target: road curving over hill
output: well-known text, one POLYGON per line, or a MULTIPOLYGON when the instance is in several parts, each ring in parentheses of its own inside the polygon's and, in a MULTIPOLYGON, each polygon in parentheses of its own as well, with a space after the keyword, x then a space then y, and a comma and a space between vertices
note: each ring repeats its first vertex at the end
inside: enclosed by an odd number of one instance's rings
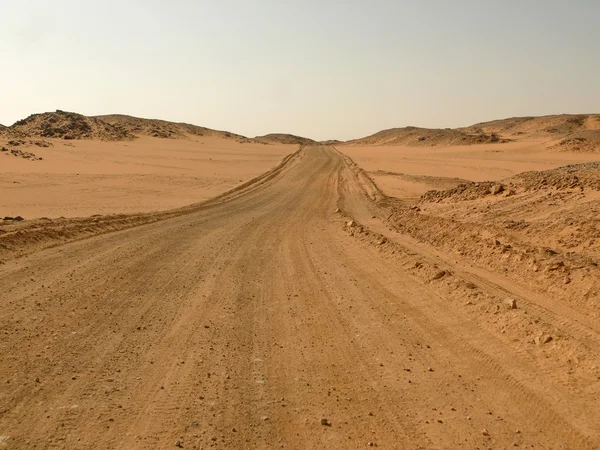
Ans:
MULTIPOLYGON (((89 237, 7 260, 0 267, 0 436, 0 448, 101 449, 212 448, 496 448, 597 448, 600 444, 600 414, 595 391, 582 389, 584 379, 562 377, 540 352, 515 347, 479 308, 466 314, 461 289, 436 282, 446 277, 475 277, 463 266, 442 271, 446 259, 397 235, 385 226, 376 191, 349 160, 331 147, 305 147, 259 181, 202 206, 191 207, 124 230, 89 237), (407 266, 432 267, 431 278, 422 278, 407 266)), ((564 333, 594 349, 600 341, 598 331, 585 321, 570 319, 568 312, 555 317, 548 301, 535 310, 546 321, 559 320, 564 333)), ((486 293, 511 292, 499 280, 478 272, 478 284, 486 293)))

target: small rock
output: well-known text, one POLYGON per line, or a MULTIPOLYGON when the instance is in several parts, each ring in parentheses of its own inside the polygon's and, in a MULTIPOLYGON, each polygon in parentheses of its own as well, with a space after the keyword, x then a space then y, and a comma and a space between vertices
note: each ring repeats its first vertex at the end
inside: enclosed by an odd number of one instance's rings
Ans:
POLYGON ((378 242, 378 245, 382 245, 386 243, 387 243, 387 238, 385 237, 381 237, 378 242))
POLYGON ((349 229, 350 228, 354 227, 356 224, 353 220, 351 220, 346 223, 346 225, 349 229))
POLYGON ((322 418, 320 421, 321 425, 330 427, 331 425, 331 424, 328 420, 327 418, 322 418))
POLYGON ((504 302, 510 310, 511 309, 517 309, 517 303, 515 299, 511 298, 506 298, 504 301, 504 302))
POLYGON ((548 335, 542 335, 534 338, 534 343, 537 345, 542 345, 550 342, 553 340, 552 336, 548 335))
POLYGON ((179 448, 183 448, 184 447, 182 442, 181 441, 177 441, 175 445, 175 446, 179 448))
POLYGON ((340 208, 336 208, 335 213, 340 213, 341 212, 340 208))
POLYGON ((483 429, 482 431, 482 435, 485 436, 490 436, 490 435, 487 429, 483 429))
POLYGON ((490 191, 492 195, 496 195, 504 191, 504 186, 500 184, 497 184, 493 186, 490 191))
POLYGON ((438 271, 433 277, 432 280, 437 280, 442 278, 448 273, 444 270, 440 270, 442 271, 438 271))

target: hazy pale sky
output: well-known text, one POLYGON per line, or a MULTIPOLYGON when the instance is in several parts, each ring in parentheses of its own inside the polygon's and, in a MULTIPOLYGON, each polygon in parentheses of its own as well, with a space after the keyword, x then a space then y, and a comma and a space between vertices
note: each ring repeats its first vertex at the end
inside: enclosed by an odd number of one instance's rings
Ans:
POLYGON ((61 109, 90 115, 116 113, 192 123, 252 136, 273 132, 286 132, 322 139, 348 139, 399 126, 454 127, 509 116, 600 112, 600 0, 370 0, 266 0, 172 1, 156 0, 105 1, 77 0, 0 0, 0 123, 8 125, 32 113, 61 109))

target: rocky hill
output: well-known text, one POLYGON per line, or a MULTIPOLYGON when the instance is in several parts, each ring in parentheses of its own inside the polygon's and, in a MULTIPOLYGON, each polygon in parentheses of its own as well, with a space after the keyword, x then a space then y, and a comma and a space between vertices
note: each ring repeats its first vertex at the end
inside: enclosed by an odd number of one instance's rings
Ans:
POLYGON ((254 141, 263 143, 268 144, 283 144, 306 145, 311 145, 317 142, 311 139, 290 134, 278 133, 274 133, 261 136, 254 137, 254 141))
POLYGON ((68 140, 95 139, 113 141, 128 140, 135 139, 134 135, 97 118, 84 116, 80 114, 58 110, 55 112, 51 112, 31 115, 25 119, 19 121, 10 127, 11 131, 19 133, 25 136, 32 136, 48 138, 56 138, 68 140))
POLYGON ((561 138, 573 133, 584 131, 600 131, 600 115, 596 114, 588 115, 590 114, 568 115, 554 115, 534 117, 518 117, 479 123, 460 130, 470 133, 495 133, 505 136, 516 136, 549 137, 561 138))
POLYGON ((187 138, 189 135, 198 136, 216 136, 228 139, 233 139, 239 142, 250 142, 247 138, 243 136, 225 131, 221 131, 184 123, 171 122, 163 120, 139 118, 131 116, 114 114, 116 115, 109 115, 95 116, 95 118, 106 122, 125 132, 138 136, 149 136, 158 138, 179 139, 187 138))
POLYGON ((468 145, 477 144, 509 142, 494 133, 476 132, 470 132, 454 129, 433 129, 414 127, 399 128, 387 129, 366 137, 345 142, 346 144, 355 145, 401 145, 422 146, 445 145, 468 145))

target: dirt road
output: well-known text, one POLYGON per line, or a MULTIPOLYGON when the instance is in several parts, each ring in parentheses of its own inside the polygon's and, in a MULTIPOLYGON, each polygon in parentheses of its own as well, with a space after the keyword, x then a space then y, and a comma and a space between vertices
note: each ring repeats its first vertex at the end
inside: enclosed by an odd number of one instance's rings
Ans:
MULTIPOLYGON (((380 220, 380 212, 346 158, 330 147, 314 147, 301 150, 270 176, 216 201, 160 221, 35 252, 0 264, 0 425, 0 448, 103 449, 210 448, 481 448, 599 448, 600 415, 596 390, 598 382, 556 372, 547 354, 518 347, 493 323, 498 314, 484 312, 485 306, 467 308, 461 292, 441 283, 437 273, 426 279, 408 268, 417 264, 443 267, 450 260, 389 231, 380 220), (351 218, 373 231, 373 239, 358 239, 346 222, 351 218)), ((573 319, 556 304, 530 299, 541 316, 558 322, 570 338, 596 349, 600 332, 582 318, 573 319)), ((511 290, 500 278, 477 274, 481 290, 511 290)), ((453 272, 472 276, 466 267, 453 267, 453 272)))

